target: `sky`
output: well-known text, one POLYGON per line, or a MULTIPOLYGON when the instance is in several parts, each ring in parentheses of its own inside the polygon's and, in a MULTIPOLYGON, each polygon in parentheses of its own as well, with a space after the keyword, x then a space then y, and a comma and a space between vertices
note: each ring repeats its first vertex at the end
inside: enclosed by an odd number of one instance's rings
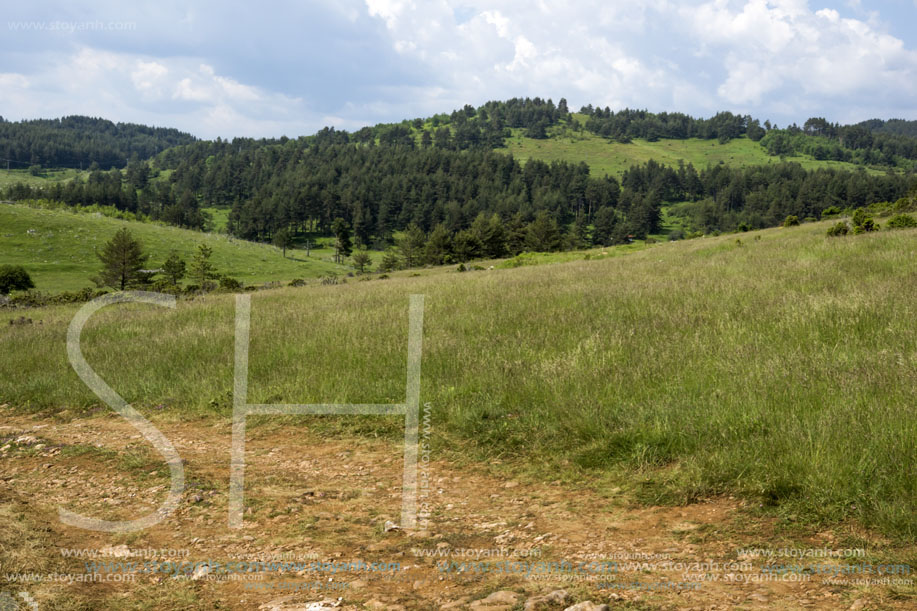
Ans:
POLYGON ((436 0, 231 1, 79 2, 53 0, 40 3, 6 2, 0 24, 0 115, 8 121, 78 114, 176 128, 204 138, 296 136, 310 134, 327 125, 351 131, 375 123, 398 121, 514 97, 566 98, 571 109, 587 105, 683 112, 706 117, 724 109, 784 125, 817 116, 844 123, 874 118, 917 118, 917 0, 597 0, 436 0))

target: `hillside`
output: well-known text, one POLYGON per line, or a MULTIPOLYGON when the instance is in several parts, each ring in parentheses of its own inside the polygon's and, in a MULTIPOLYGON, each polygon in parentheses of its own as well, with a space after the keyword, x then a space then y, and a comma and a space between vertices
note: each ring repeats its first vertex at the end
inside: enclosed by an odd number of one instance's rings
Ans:
MULTIPOLYGON (((795 608, 814 598, 830 608, 908 608, 916 595, 913 586, 878 583, 868 588, 828 581, 850 562, 904 566, 913 558, 917 493, 913 449, 917 328, 913 323, 917 229, 827 239, 825 223, 661 244, 624 254, 618 247, 565 256, 566 262, 455 273, 454 267, 397 272, 388 280, 263 291, 252 295, 249 403, 394 403, 404 398, 408 295, 425 295, 420 401, 429 408, 430 530, 419 533, 387 532, 382 525, 398 516, 402 419, 379 417, 251 417, 244 539, 225 529, 233 386, 234 298, 226 294, 179 302, 177 309, 114 306, 96 314, 84 334, 82 349, 95 371, 177 443, 190 477, 179 511, 157 527, 129 536, 101 536, 47 520, 49 534, 38 526, 60 506, 114 520, 149 511, 170 481, 158 456, 78 380, 67 361, 64 335, 77 307, 59 306, 27 311, 34 324, 7 325, 22 313, 0 311, 0 404, 12 440, 4 456, 16 485, 5 509, 12 517, 32 494, 30 511, 2 541, 32 565, 58 570, 81 568, 83 560, 61 558, 56 548, 128 544, 132 547, 191 548, 190 561, 229 560, 262 550, 307 552, 324 561, 403 558, 407 583, 368 575, 335 575, 333 581, 358 584, 337 594, 353 610, 376 599, 421 609, 510 589, 528 598, 564 586, 576 600, 618 601, 648 608, 733 606, 743 601, 795 608), (620 558, 623 552, 653 552, 656 558, 744 564, 691 578, 653 562, 615 568, 615 580, 698 581, 691 591, 615 589, 558 575, 535 581, 512 575, 448 575, 414 549, 538 548, 541 560, 620 558), (864 549, 862 557, 814 559, 829 567, 805 581, 764 579, 776 559, 741 552, 746 549, 864 549), (73 482, 77 475, 105 494, 106 503, 73 482), (131 490, 159 489, 156 497, 128 497, 131 490)), ((280 598, 271 588, 289 575, 264 575, 265 588, 254 592, 241 582, 173 580, 140 575, 131 588, 162 606, 250 608, 280 598)), ((46 599, 92 606, 126 587, 56 589, 45 583, 32 589, 46 599)), ((314 590, 287 600, 320 599, 314 590)))
POLYGON ((161 128, 129 123, 116 123, 104 119, 81 116, 70 116, 57 119, 41 119, 12 122, 0 119, 0 158, 5 165, 7 161, 18 169, 34 166, 49 168, 70 168, 89 169, 93 163, 104 169, 123 168, 131 158, 147 159, 170 147, 196 141, 192 135, 170 128, 161 128))
POLYGON ((64 290, 74 290, 93 285, 89 279, 98 273, 100 264, 94 253, 121 227, 126 225, 143 244, 150 257, 148 263, 151 268, 157 268, 173 249, 188 261, 200 243, 207 244, 213 248, 213 261, 219 271, 244 283, 258 283, 272 281, 288 281, 294 278, 314 278, 322 275, 348 273, 353 269, 330 262, 331 250, 313 250, 307 258, 305 251, 289 250, 286 258, 273 246, 248 242, 220 234, 205 233, 154 224, 119 220, 96 214, 77 213, 67 210, 50 210, 11 204, 0 204, 0 261, 5 264, 19 264, 27 268, 39 291, 55 293, 64 290))
POLYGON ((841 125, 818 118, 780 129, 770 123, 724 111, 708 118, 640 110, 583 107, 580 113, 570 112, 565 100, 513 99, 393 124, 380 124, 350 133, 326 127, 310 137, 192 141, 167 148, 148 160, 133 159, 124 169, 91 170, 72 180, 30 178, 29 184, 11 185, 7 176, 4 200, 48 199, 76 206, 99 203, 175 226, 198 230, 217 228, 241 239, 272 244, 279 237, 297 246, 319 237, 328 240, 343 236, 380 254, 395 244, 397 235, 416 235, 421 256, 406 254, 411 266, 515 255, 525 251, 553 251, 620 244, 647 237, 714 233, 779 226, 786 218, 820 219, 826 210, 847 210, 903 199, 917 190, 917 140, 902 133, 908 126, 892 123, 893 133, 882 132, 889 124, 841 125), (679 212, 677 221, 668 211, 673 203, 679 212))
MULTIPOLYGON (((557 130, 546 139, 537 139, 526 137, 523 130, 517 128, 505 142, 505 146, 494 150, 508 153, 521 161, 535 159, 547 162, 562 161, 588 164, 593 176, 609 175, 621 179, 626 171, 635 165, 641 165, 651 160, 670 167, 677 167, 679 163, 692 164, 699 169, 718 164, 743 168, 762 165, 778 164, 786 161, 797 163, 807 170, 828 169, 854 171, 859 167, 854 163, 815 159, 807 155, 786 156, 782 159, 768 154, 758 143, 743 137, 721 143, 717 140, 685 139, 662 139, 652 142, 637 138, 628 143, 621 143, 589 133, 557 130)), ((883 174, 884 170, 877 168, 866 168, 871 174, 883 174)))

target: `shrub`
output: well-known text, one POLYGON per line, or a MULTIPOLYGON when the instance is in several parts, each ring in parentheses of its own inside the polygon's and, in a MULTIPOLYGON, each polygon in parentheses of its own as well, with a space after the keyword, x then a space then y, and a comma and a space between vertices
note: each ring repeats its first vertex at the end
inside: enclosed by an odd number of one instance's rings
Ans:
POLYGON ((783 223, 783 227, 787 227, 796 226, 800 224, 798 217, 794 215, 790 215, 786 217, 783 223))
POLYGON ((836 216, 840 214, 841 210, 836 206, 830 206, 824 209, 821 214, 822 218, 827 218, 836 216))
POLYGON ((34 284, 30 276, 24 267, 16 265, 0 265, 0 294, 7 295, 14 290, 28 290, 34 288, 34 284))
POLYGON ((834 225, 827 230, 827 235, 830 237, 837 237, 842 236, 847 234, 849 230, 847 223, 843 221, 840 221, 834 225))
POLYGON ((12 296, 9 299, 7 305, 11 307, 40 307, 50 305, 66 304, 87 302, 95 298, 106 294, 107 290, 96 290, 89 288, 85 288, 77 291, 66 291, 53 295, 32 290, 25 291, 12 296))
POLYGON ((908 228, 917 227, 917 219, 907 214, 899 214, 889 219, 887 225, 889 229, 908 228))
POLYGON ((293 287, 301 287, 305 285, 306 283, 304 279, 300 278, 294 278, 296 279, 291 280, 288 286, 293 287))
POLYGON ((872 218, 867 217, 861 224, 856 225, 853 229, 853 234, 859 234, 867 232, 877 231, 880 227, 879 224, 875 223, 872 218))
POLYGON ((241 283, 237 280, 231 277, 227 276, 221 276, 219 279, 219 286, 221 290, 232 291, 241 289, 241 283))
POLYGON ((460 263, 457 268, 456 271, 459 272, 465 272, 466 270, 464 263, 460 263))

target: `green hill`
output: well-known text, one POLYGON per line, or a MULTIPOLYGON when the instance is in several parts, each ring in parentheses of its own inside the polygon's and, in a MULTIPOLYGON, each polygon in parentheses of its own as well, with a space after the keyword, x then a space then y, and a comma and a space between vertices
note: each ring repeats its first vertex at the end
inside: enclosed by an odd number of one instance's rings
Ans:
POLYGON ((157 268, 173 249, 189 261, 198 244, 205 243, 213 248, 212 259, 220 273, 233 277, 244 283, 279 281, 351 272, 352 268, 331 262, 331 250, 313 250, 307 258, 305 251, 289 250, 285 259, 280 250, 272 246, 253 243, 219 234, 197 232, 156 224, 120 220, 90 213, 34 208, 17 204, 0 204, 0 263, 24 265, 34 280, 37 290, 54 293, 63 290, 75 290, 92 285, 89 278, 97 273, 100 265, 95 253, 120 227, 126 226, 143 242, 146 252, 150 254, 149 268, 157 268))

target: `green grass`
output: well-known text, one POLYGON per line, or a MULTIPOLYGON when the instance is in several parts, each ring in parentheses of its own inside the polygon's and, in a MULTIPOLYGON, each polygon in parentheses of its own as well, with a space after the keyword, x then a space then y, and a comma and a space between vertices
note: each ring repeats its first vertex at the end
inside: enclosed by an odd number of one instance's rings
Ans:
POLYGON ((223 235, 197 232, 157 224, 125 221, 67 210, 47 210, 16 204, 0 204, 0 263, 23 265, 31 275, 37 290, 54 293, 64 290, 74 290, 93 285, 89 278, 98 273, 100 264, 94 253, 122 226, 128 226, 150 255, 148 268, 159 268, 171 250, 175 250, 189 262, 199 243, 206 243, 213 248, 212 260, 220 273, 231 276, 245 283, 257 283, 269 281, 288 281, 296 277, 307 278, 334 273, 339 274, 351 272, 352 268, 333 263, 330 250, 313 251, 308 258, 304 251, 288 250, 286 258, 273 246, 248 242, 223 235))
MULTIPOLYGON (((917 327, 915 320, 917 230, 886 231, 842 238, 826 238, 827 222, 741 234, 668 243, 608 256, 483 271, 426 270, 420 277, 403 272, 388 280, 270 291, 253 295, 249 390, 250 403, 398 402, 404 395, 408 294, 426 294, 421 400, 432 404, 436 451, 514 465, 548 476, 585 471, 610 474, 637 498, 650 502, 683 502, 708 495, 737 494, 798 521, 827 524, 851 519, 901 538, 917 536, 917 466, 913 454, 917 430, 914 381, 917 377, 917 327)), ((226 420, 231 412, 234 300, 226 295, 179 303, 176 311, 144 306, 113 306, 95 315, 84 331, 83 352, 96 371, 140 411, 178 419, 209 414, 226 420)), ((28 312, 41 325, 7 326, 19 311, 0 314, 0 401, 31 410, 81 410, 100 403, 69 368, 65 348, 66 328, 76 308, 60 306, 28 312)), ((357 431, 399 439, 399 418, 325 419, 296 419, 311 427, 356 421, 357 431)))
MULTIPOLYGON (((680 160, 693 164, 698 171, 720 163, 732 166, 744 167, 780 163, 780 158, 769 156, 759 144, 743 137, 721 145, 717 140, 661 140, 654 142, 637 139, 628 144, 613 142, 584 130, 580 132, 569 131, 557 133, 548 139, 538 140, 524 137, 518 128, 506 142, 507 146, 496 151, 508 152, 521 161, 536 159, 549 162, 559 160, 575 163, 584 162, 588 164, 593 176, 609 175, 619 178, 633 165, 643 164, 652 159, 664 165, 675 167, 680 160)), ((808 157, 786 157, 786 161, 799 162, 805 169, 834 168, 853 171, 860 167, 850 163, 830 161, 821 161, 808 157)), ((874 173, 884 173, 877 170, 868 170, 874 173)))
POLYGON ((18 183, 24 183, 33 186, 45 186, 55 182, 65 182, 83 174, 78 170, 73 169, 53 170, 46 171, 38 176, 32 176, 28 170, 0 170, 0 189, 18 183))
POLYGON ((230 209, 221 207, 206 207, 201 210, 207 213, 211 216, 212 226, 210 230, 216 233, 226 233, 230 209))

